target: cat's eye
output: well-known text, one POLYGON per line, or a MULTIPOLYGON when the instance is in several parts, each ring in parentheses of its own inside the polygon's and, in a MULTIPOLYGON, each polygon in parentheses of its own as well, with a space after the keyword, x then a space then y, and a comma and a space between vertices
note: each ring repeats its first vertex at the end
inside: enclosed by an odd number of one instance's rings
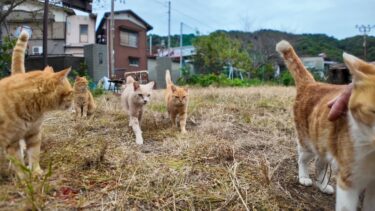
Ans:
POLYGON ((138 94, 139 97, 143 97, 143 95, 142 94, 138 94))
POLYGON ((375 114, 375 110, 371 110, 369 111, 373 114, 375 114))
POLYGON ((150 94, 148 94, 147 97, 150 97, 150 94))

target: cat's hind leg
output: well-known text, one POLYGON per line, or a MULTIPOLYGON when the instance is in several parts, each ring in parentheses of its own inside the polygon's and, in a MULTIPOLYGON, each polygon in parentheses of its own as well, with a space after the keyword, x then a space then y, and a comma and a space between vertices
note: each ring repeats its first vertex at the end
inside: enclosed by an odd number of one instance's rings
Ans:
POLYGON ((25 174, 22 171, 21 165, 24 165, 23 160, 23 158, 21 158, 20 147, 19 141, 17 141, 7 146, 6 149, 7 156, 12 162, 12 169, 16 172, 17 176, 21 179, 25 178, 25 174))
POLYGON ((316 176, 317 178, 316 185, 322 193, 333 194, 334 192, 334 188, 330 185, 328 184, 331 176, 331 172, 330 165, 326 160, 321 158, 317 158, 316 162, 315 160, 316 172, 316 176))
POLYGON ((299 143, 297 148, 298 150, 298 171, 299 183, 302 185, 307 186, 311 186, 313 183, 310 177, 308 166, 309 168, 309 163, 314 157, 314 153, 310 150, 305 148, 300 144, 299 143))

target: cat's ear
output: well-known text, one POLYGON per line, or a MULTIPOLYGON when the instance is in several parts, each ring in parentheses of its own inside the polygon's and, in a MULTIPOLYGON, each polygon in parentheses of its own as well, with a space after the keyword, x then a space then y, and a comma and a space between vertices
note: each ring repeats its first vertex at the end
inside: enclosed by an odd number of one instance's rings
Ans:
POLYGON ((46 73, 54 73, 54 71, 52 67, 50 66, 46 66, 43 71, 46 73))
POLYGON ((352 55, 345 52, 343 54, 343 58, 344 62, 348 68, 350 72, 353 77, 353 81, 356 82, 360 81, 366 78, 366 73, 362 72, 360 69, 361 63, 365 62, 360 59, 352 55))
POLYGON ((187 87, 184 87, 185 92, 188 93, 189 93, 189 91, 187 87))
POLYGON ((175 92, 177 90, 175 86, 173 85, 171 85, 172 92, 175 92))
POLYGON ((155 84, 155 83, 156 82, 152 81, 147 84, 146 85, 149 90, 152 90, 155 84))
POLYGON ((62 81, 66 78, 67 78, 71 70, 71 67, 70 67, 68 68, 67 68, 63 70, 56 73, 55 74, 55 78, 56 76, 57 80, 62 81))
POLYGON ((75 81, 78 81, 80 78, 80 76, 76 76, 75 81))
POLYGON ((134 80, 133 85, 135 91, 139 89, 140 88, 140 84, 136 81, 135 82, 134 80))

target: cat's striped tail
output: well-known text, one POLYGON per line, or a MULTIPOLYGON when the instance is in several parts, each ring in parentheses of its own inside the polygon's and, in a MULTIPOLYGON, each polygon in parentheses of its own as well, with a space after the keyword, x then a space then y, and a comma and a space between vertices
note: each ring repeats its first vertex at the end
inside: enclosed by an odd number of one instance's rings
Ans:
POLYGON ((276 51, 278 51, 284 60, 284 61, 293 77, 295 81, 296 86, 298 87, 305 84, 315 82, 315 81, 312 75, 304 66, 302 62, 294 50, 292 46, 288 41, 282 40, 276 46, 276 51))
POLYGON ((169 85, 173 85, 173 83, 171 79, 170 71, 168 70, 166 70, 165 78, 167 87, 169 85))
POLYGON ((29 34, 25 31, 22 31, 19 37, 13 50, 12 57, 12 63, 11 70, 12 74, 25 73, 25 66, 24 62, 25 52, 27 47, 27 43, 29 38, 29 34))

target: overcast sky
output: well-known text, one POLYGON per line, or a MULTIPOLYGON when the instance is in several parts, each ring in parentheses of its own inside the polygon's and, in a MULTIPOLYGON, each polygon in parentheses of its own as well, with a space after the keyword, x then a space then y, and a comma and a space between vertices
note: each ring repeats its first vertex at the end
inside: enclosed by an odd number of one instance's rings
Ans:
MULTIPOLYGON (((202 34, 207 34, 218 29, 229 30, 236 30, 255 31, 261 29, 272 29, 295 33, 323 33, 341 39, 359 34, 359 30, 355 28, 355 24, 375 25, 375 0, 225 0, 171 0, 172 9, 171 34, 179 34, 180 30, 180 22, 185 23, 184 30, 187 33, 192 33, 197 29, 202 34)), ((155 28, 150 33, 162 35, 167 35, 168 31, 168 17, 167 13, 168 9, 166 0, 125 0, 125 5, 122 0, 117 0, 115 10, 131 9, 147 22, 155 28)), ((94 9, 98 14, 98 23, 104 12, 110 10, 110 0, 99 0, 107 3, 98 7, 98 3, 94 5, 94 9)), ((375 36, 375 27, 369 34, 375 36)))

